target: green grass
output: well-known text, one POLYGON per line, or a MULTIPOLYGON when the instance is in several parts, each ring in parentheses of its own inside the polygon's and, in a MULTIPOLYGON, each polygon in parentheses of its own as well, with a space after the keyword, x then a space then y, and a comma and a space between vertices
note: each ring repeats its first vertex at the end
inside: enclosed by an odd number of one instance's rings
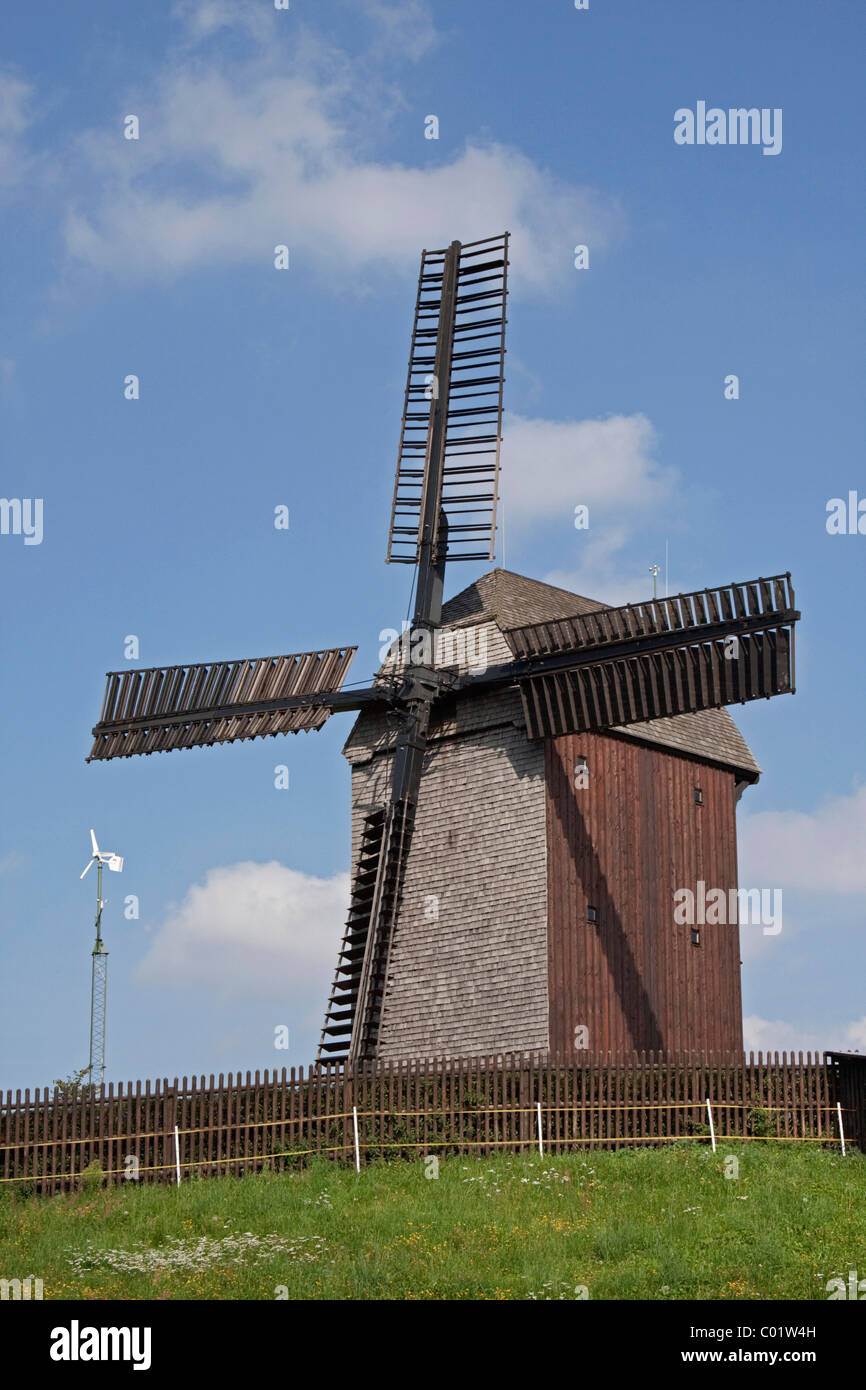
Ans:
POLYGON ((730 1145, 714 1156, 707 1146, 682 1144, 658 1150, 578 1153, 542 1160, 535 1156, 443 1160, 437 1179, 427 1179, 424 1162, 376 1163, 360 1173, 322 1161, 303 1172, 184 1182, 180 1188, 132 1185, 46 1199, 25 1198, 6 1189, 0 1197, 0 1277, 42 1277, 45 1299, 274 1299, 279 1285, 290 1299, 574 1299, 581 1285, 592 1299, 827 1299, 826 1280, 855 1268, 866 1278, 866 1157, 773 1142, 730 1145), (201 1239, 206 1242, 206 1268, 189 1267, 190 1253, 201 1239), (739 1159, 739 1178, 724 1177, 727 1154, 739 1159), (252 1245, 248 1236, 280 1242, 252 1245))

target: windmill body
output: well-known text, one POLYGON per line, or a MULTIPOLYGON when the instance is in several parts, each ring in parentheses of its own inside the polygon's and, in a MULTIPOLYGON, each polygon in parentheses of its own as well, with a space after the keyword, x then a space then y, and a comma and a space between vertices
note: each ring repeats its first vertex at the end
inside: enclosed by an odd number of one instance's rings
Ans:
MULTIPOLYGON (((701 881, 727 891, 737 886, 735 807, 743 788, 758 779, 759 767, 726 710, 716 709, 633 725, 617 732, 568 734, 531 740, 518 691, 478 689, 441 701, 432 717, 379 1031, 378 1056, 389 1058, 483 1055, 520 1049, 614 1051, 740 1050, 742 1046, 739 945, 737 924, 705 928, 695 944, 689 924, 674 923, 673 896, 678 888, 701 881)), ((517 625, 602 610, 603 605, 504 570, 493 570, 444 605, 441 650, 478 664, 483 653, 491 663, 511 656, 504 633, 517 625)), ((393 734, 386 711, 361 713, 343 750, 352 767, 353 855, 360 849, 366 807, 381 800, 389 784, 393 734)))
POLYGON ((585 1030, 591 1050, 741 1046, 736 929, 706 936, 690 954, 670 927, 670 896, 699 875, 723 889, 737 885, 733 815, 737 791, 759 771, 723 706, 793 691, 795 602, 789 574, 612 608, 496 569, 442 607, 447 562, 493 560, 497 518, 505 352, 508 234, 422 253, 386 559, 415 568, 413 632, 366 688, 343 688, 355 648, 110 673, 89 759, 96 761, 320 728, 335 712, 361 714, 345 750, 353 768, 353 884, 347 926, 326 1008, 319 1053, 323 1062, 571 1045, 585 1030), (569 790, 571 763, 590 769, 581 800, 569 790))

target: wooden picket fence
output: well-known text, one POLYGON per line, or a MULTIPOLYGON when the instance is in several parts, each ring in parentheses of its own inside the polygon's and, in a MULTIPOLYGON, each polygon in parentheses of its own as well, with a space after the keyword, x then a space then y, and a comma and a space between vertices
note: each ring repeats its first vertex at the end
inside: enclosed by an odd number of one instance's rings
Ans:
POLYGON ((97 1163, 109 1185, 129 1179, 164 1181, 298 1167, 317 1155, 344 1162, 538 1150, 550 1155, 590 1146, 609 1148, 682 1140, 710 1142, 708 1098, 717 1139, 837 1142, 840 1138, 833 1068, 812 1054, 654 1056, 650 1053, 621 1058, 561 1057, 536 1053, 450 1061, 371 1063, 351 1068, 335 1065, 241 1075, 111 1085, 70 1094, 56 1090, 0 1094, 0 1183, 18 1183, 23 1190, 50 1194, 80 1186, 83 1170, 97 1163))

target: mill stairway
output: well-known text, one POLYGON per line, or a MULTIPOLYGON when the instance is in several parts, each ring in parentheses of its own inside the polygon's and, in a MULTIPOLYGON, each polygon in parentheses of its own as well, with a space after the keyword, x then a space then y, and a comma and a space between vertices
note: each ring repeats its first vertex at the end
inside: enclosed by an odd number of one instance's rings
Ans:
POLYGON ((403 801, 370 812, 364 821, 348 917, 319 1046, 318 1061, 341 1062, 375 1057, 394 923, 396 919, 415 809, 403 801))

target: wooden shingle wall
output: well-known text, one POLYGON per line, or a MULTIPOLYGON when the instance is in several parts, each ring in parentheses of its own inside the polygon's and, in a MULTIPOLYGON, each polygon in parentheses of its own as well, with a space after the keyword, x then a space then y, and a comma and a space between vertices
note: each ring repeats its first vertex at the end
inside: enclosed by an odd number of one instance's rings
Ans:
MULTIPOLYGON (((548 1047, 545 793, 543 745, 529 743, 523 730, 510 722, 433 740, 428 751, 400 912, 391 954, 389 980, 380 1034, 380 1057, 451 1056, 548 1047)), ((390 754, 380 751, 367 762, 357 762, 353 756, 353 851, 357 846, 364 805, 387 796, 390 754)), ((514 712, 510 698, 502 710, 514 712)))

